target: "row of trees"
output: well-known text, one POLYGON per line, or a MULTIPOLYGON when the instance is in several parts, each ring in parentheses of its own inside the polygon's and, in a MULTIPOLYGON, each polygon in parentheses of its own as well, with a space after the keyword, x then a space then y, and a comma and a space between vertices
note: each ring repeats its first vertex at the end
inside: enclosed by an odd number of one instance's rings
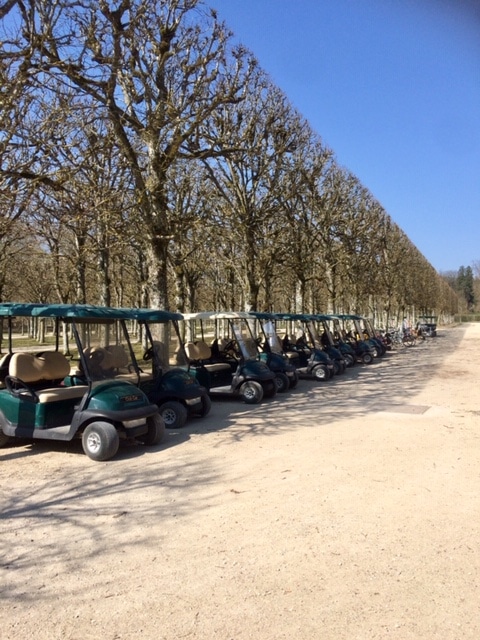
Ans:
POLYGON ((357 312, 376 316, 387 324, 399 316, 432 313, 450 315, 457 311, 458 297, 450 285, 433 268, 362 183, 336 161, 335 157, 245 48, 233 44, 231 33, 215 12, 198 0, 82 0, 11 0, 0 5, 0 298, 147 306, 181 310, 250 308, 294 311, 357 312))

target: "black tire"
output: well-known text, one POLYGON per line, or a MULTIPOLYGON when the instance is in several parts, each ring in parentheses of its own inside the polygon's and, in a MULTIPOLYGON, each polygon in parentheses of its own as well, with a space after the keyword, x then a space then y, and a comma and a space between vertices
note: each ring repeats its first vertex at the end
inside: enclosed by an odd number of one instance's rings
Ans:
POLYGON ((160 443, 163 439, 165 435, 165 422, 160 414, 156 414, 147 418, 148 431, 145 435, 140 437, 139 439, 144 445, 149 446, 154 446, 160 443))
POLYGON ((328 369, 324 366, 326 365, 319 365, 315 366, 312 372, 314 377, 318 380, 325 381, 330 379, 330 375, 328 369))
POLYGON ((184 427, 186 423, 188 415, 187 409, 180 402, 171 400, 160 405, 159 410, 160 414, 163 419, 166 428, 172 429, 176 429, 184 427))
POLYGON ((255 381, 250 380, 243 383, 240 388, 240 395, 243 401, 247 404, 257 404, 261 402, 264 394, 263 389, 261 384, 255 381))
POLYGON ((299 378, 297 371, 294 371, 294 375, 289 378, 290 389, 292 389, 296 388, 298 384, 299 378))
POLYGON ((346 368, 346 365, 344 360, 334 360, 334 374, 337 375, 343 374, 346 368))
POLYGON ((355 358, 352 354, 348 353, 347 353, 343 355, 346 362, 346 366, 349 367, 351 367, 355 365, 355 358))
POLYGON ((363 363, 368 365, 373 363, 373 358, 371 354, 369 353, 365 353, 362 357, 362 361, 363 363))
POLYGON ((287 391, 290 387, 290 382, 288 377, 285 373, 281 372, 277 372, 275 375, 275 382, 278 394, 279 393, 283 393, 287 391))
POLYGON ((88 425, 84 431, 82 437, 82 444, 84 452, 91 460, 102 461, 110 459, 117 453, 119 446, 119 436, 115 427, 111 423, 97 421, 88 425))
POLYGON ((277 385, 275 379, 272 380, 267 382, 262 385, 263 387, 263 397, 266 398, 274 398, 277 394, 277 385))
POLYGON ((199 414, 200 417, 204 417, 208 415, 211 409, 212 403, 210 398, 206 393, 202 398, 202 408, 199 414))

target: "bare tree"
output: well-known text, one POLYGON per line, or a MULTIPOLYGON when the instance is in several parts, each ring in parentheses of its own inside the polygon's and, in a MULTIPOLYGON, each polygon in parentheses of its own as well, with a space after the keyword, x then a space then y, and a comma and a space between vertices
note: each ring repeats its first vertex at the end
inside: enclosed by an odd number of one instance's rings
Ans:
POLYGON ((208 122, 211 136, 225 141, 227 148, 224 157, 204 160, 222 205, 221 232, 224 238, 229 238, 241 249, 239 259, 231 264, 241 285, 243 302, 247 308, 258 308, 260 290, 262 286, 268 287, 277 264, 281 260, 279 234, 284 231, 284 225, 278 223, 282 214, 278 197, 282 176, 289 167, 287 160, 299 144, 300 120, 283 93, 273 85, 260 69, 251 79, 248 88, 249 97, 241 104, 212 115, 208 122))

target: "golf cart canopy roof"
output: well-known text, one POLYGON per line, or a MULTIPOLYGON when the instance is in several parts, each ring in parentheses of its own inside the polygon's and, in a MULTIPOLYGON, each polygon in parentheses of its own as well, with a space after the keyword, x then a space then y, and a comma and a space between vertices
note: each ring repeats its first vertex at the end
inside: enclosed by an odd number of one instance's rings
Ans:
POLYGON ((307 321, 312 318, 309 314, 291 313, 277 313, 273 314, 276 319, 287 320, 292 320, 307 321))
POLYGON ((312 314, 312 316, 311 317, 316 320, 325 321, 331 320, 331 319, 335 317, 335 316, 330 315, 326 314, 312 314))
POLYGON ((140 321, 154 323, 166 323, 172 320, 179 320, 183 319, 182 314, 158 309, 138 308, 125 308, 121 309, 126 313, 128 318, 140 321))
POLYGON ((273 313, 267 312, 263 312, 251 311, 247 313, 251 316, 252 316, 257 319, 264 320, 274 320, 277 316, 273 313))
POLYGON ((210 312, 204 311, 202 312, 189 313, 181 314, 184 320, 220 320, 224 319, 231 320, 242 318, 249 319, 253 318, 252 314, 245 312, 210 312))
POLYGON ((111 321, 119 319, 127 319, 128 317, 123 309, 118 309, 91 305, 61 304, 19 303, 0 303, 0 317, 44 317, 59 318, 67 320, 82 320, 111 321))
POLYGON ((335 314, 334 318, 335 317, 342 319, 361 320, 363 319, 363 317, 356 314, 335 314))

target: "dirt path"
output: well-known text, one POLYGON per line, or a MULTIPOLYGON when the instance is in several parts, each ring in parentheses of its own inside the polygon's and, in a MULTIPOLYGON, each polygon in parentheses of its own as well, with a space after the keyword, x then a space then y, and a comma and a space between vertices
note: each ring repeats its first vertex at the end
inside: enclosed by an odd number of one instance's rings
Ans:
POLYGON ((214 402, 210 417, 192 422, 183 431, 170 431, 166 442, 152 450, 139 447, 122 448, 117 458, 105 463, 91 462, 77 445, 37 444, 0 449, 0 557, 1 639, 136 640, 220 639, 225 640, 371 640, 375 639, 478 640, 480 633, 480 394, 478 380, 480 353, 480 324, 443 329, 437 339, 393 353, 371 366, 357 367, 329 383, 301 381, 296 391, 253 408, 233 402, 214 402))

